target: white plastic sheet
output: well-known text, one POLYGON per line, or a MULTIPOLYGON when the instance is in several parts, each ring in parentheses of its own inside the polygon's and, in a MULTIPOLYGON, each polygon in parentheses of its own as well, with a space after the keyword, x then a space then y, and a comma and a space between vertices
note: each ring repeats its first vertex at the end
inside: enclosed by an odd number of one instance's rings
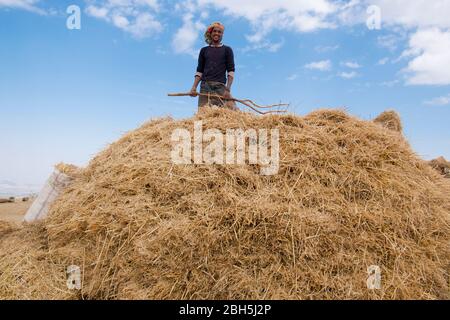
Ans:
POLYGON ((71 183, 73 179, 60 171, 56 169, 49 178, 37 197, 31 206, 28 210, 23 220, 27 222, 32 222, 44 219, 47 217, 49 210, 50 206, 62 191, 71 183))

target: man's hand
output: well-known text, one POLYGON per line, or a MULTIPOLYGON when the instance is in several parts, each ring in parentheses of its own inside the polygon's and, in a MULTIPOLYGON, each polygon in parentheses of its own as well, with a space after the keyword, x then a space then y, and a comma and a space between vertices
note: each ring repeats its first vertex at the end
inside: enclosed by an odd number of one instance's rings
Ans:
POLYGON ((196 88, 193 87, 190 91, 190 96, 193 97, 197 97, 198 95, 196 88))
POLYGON ((223 98, 230 99, 232 98, 231 93, 229 89, 226 89, 223 96, 225 97, 223 98))

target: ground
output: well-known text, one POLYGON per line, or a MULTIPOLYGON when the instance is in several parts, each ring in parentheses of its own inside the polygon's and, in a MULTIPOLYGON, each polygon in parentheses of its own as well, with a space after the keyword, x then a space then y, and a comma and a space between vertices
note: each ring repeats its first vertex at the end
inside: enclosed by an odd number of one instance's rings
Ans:
POLYGON ((0 203, 0 221, 4 221, 20 223, 23 219, 23 218, 31 204, 32 204, 32 200, 26 201, 28 202, 23 202, 20 200, 14 203, 0 203))

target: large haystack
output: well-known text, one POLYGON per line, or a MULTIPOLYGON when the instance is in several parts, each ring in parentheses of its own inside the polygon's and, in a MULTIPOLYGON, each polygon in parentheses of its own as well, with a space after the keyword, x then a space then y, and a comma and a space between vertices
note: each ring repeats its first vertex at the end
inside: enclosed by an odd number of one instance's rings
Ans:
POLYGON ((259 117, 246 113, 211 109, 185 121, 175 121, 169 118, 152 121, 129 133, 95 157, 56 202, 46 222, 17 230, 0 231, 0 298, 46 298, 243 299, 424 299, 449 298, 450 184, 416 156, 402 135, 371 122, 356 119, 341 111, 321 110, 300 118, 292 115, 259 117), (280 170, 276 176, 261 176, 258 165, 174 165, 170 158, 172 131, 177 128, 192 130, 194 120, 202 120, 204 129, 217 128, 223 132, 229 128, 278 128, 280 133, 280 170), (82 291, 67 290, 65 268, 73 264, 80 266, 82 273, 82 291), (366 285, 367 267, 377 265, 381 270, 381 290, 369 290, 366 285))

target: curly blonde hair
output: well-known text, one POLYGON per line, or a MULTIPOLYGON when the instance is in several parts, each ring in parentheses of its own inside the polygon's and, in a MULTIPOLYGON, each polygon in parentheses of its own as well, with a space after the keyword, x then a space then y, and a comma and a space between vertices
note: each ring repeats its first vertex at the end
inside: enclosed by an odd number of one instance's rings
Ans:
POLYGON ((220 22, 212 22, 214 23, 210 24, 206 30, 204 35, 205 41, 207 44, 211 44, 212 43, 212 39, 211 34, 214 28, 216 27, 222 29, 223 32, 225 29, 224 25, 220 22))

